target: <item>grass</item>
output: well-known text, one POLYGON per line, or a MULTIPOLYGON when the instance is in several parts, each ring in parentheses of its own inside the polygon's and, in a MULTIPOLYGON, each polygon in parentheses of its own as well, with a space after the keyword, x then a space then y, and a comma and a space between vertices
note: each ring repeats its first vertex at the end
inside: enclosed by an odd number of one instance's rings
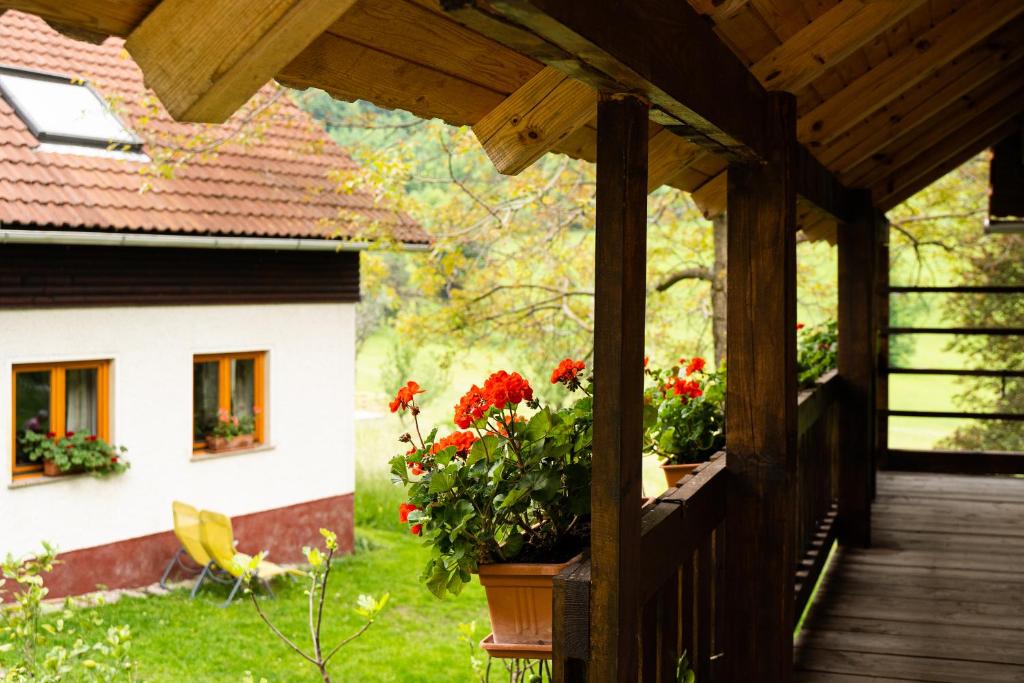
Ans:
MULTIPOLYGON (((359 628, 363 621, 351 609, 360 594, 380 595, 390 591, 390 601, 376 623, 361 637, 345 647, 330 665, 334 681, 387 682, 451 682, 472 680, 468 646, 458 641, 459 623, 478 622, 478 638, 486 632, 487 617, 481 586, 472 582, 459 597, 438 601, 416 578, 428 551, 407 533, 361 528, 357 530, 361 551, 336 562, 329 587, 324 642, 332 645, 359 628)), ((318 680, 317 672, 272 635, 247 600, 238 600, 226 609, 220 609, 227 588, 217 587, 204 591, 192 602, 184 589, 159 598, 126 598, 98 609, 108 623, 130 623, 134 635, 133 650, 139 679, 150 681, 203 681, 207 683, 239 683, 246 671, 273 682, 318 680)), ((277 599, 261 603, 275 624, 302 646, 309 648, 305 584, 284 580, 275 584, 277 599)))

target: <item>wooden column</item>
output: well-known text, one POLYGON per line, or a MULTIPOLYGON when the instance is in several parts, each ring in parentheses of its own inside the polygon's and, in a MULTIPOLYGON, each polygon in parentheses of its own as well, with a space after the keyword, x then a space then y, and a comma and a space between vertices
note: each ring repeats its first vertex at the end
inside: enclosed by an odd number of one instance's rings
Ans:
POLYGON ((797 454, 795 186, 795 99, 787 93, 771 93, 769 113, 762 122, 764 144, 770 156, 760 165, 733 165, 728 170, 727 387, 727 464, 732 477, 727 511, 725 647, 727 681, 787 682, 791 679, 794 584, 793 551, 796 507, 793 498, 797 454))
POLYGON ((890 268, 889 241, 889 223, 884 213, 876 210, 874 227, 875 233, 875 299, 876 303, 873 334, 876 341, 877 356, 875 366, 874 460, 871 481, 871 500, 875 499, 877 474, 878 469, 888 463, 888 415, 884 412, 888 409, 889 361, 889 338, 885 331, 889 324, 890 312, 889 280, 890 268))
POLYGON ((842 544, 866 547, 870 544, 870 517, 871 483, 875 452, 874 395, 876 348, 876 298, 877 220, 867 192, 861 192, 859 202, 859 220, 838 224, 838 310, 839 343, 838 358, 841 398, 839 426, 840 452, 840 479, 837 535, 842 544))
POLYGON ((647 154, 648 105, 635 96, 602 96, 598 106, 594 371, 594 415, 591 547, 592 551, 591 636, 590 680, 611 681, 637 680, 638 599, 640 524, 644 332, 646 284, 647 154))

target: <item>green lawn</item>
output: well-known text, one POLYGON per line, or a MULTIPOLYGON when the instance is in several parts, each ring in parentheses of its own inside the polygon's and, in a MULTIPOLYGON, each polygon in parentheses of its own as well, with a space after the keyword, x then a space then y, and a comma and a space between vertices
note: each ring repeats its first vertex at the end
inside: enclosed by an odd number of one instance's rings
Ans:
MULTIPOLYGON (((467 645, 458 641, 458 624, 477 620, 479 637, 486 633, 487 616, 481 588, 474 581, 459 597, 440 601, 423 588, 417 577, 426 552, 417 539, 404 533, 359 528, 360 551, 337 562, 330 583, 324 642, 333 644, 362 625, 361 618, 351 609, 360 593, 392 596, 376 624, 333 659, 331 672, 335 681, 460 682, 472 680, 467 645)), ((272 682, 319 680, 317 672, 274 637, 259 619, 249 601, 239 600, 226 609, 219 608, 227 589, 218 586, 204 591, 192 602, 183 589, 162 597, 126 599, 99 609, 107 623, 129 623, 134 635, 133 650, 139 678, 148 681, 238 683, 246 671, 272 682)), ((284 579, 275 585, 278 599, 262 603, 273 621, 297 642, 308 648, 309 638, 305 628, 306 602, 303 584, 284 579)))

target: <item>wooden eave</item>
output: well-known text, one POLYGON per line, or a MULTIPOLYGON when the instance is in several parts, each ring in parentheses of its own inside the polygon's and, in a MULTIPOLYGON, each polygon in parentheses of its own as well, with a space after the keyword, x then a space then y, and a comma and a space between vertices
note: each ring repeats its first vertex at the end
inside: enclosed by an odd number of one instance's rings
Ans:
POLYGON ((320 87, 338 99, 361 100, 458 125, 480 126, 485 148, 507 172, 517 172, 547 149, 594 162, 597 125, 586 86, 597 92, 634 92, 651 101, 650 149, 651 189, 663 183, 691 193, 707 216, 725 210, 725 170, 730 162, 759 163, 760 124, 776 89, 793 93, 797 109, 799 221, 809 235, 834 240, 835 221, 852 219, 853 189, 869 190, 874 204, 885 210, 935 180, 935 174, 989 146, 995 134, 1021 121, 1024 45, 1024 3, 1016 0, 705 0, 568 1, 564 0, 261 0, 255 4, 238 0, 136 0, 54 3, 41 0, 0 0, 0 7, 35 13, 70 36, 94 41, 108 35, 123 36, 157 94, 178 116, 212 120, 229 115, 240 98, 271 78, 295 88, 320 87), (190 57, 189 45, 202 45, 203 58, 190 57), (183 54, 167 63, 162 54, 183 54))

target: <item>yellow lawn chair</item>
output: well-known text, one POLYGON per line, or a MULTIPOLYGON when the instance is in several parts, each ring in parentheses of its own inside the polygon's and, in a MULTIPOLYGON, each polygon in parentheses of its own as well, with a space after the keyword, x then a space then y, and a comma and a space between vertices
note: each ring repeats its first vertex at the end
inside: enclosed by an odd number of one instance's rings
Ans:
MULTIPOLYGON (((232 589, 223 607, 229 606, 244 580, 244 569, 235 562, 236 553, 231 520, 223 514, 203 510, 199 514, 199 533, 201 544, 218 567, 235 579, 232 589)), ((256 578, 261 582, 273 598, 273 594, 268 581, 282 575, 306 576, 301 570, 284 567, 262 560, 255 571, 256 578)))
POLYGON ((199 528, 200 523, 198 510, 192 506, 179 501, 172 501, 173 524, 173 531, 181 546, 171 558, 161 577, 159 585, 166 590, 166 581, 176 566, 188 575, 200 575, 191 592, 192 597, 208 573, 212 570, 210 557, 200 540, 199 528))

